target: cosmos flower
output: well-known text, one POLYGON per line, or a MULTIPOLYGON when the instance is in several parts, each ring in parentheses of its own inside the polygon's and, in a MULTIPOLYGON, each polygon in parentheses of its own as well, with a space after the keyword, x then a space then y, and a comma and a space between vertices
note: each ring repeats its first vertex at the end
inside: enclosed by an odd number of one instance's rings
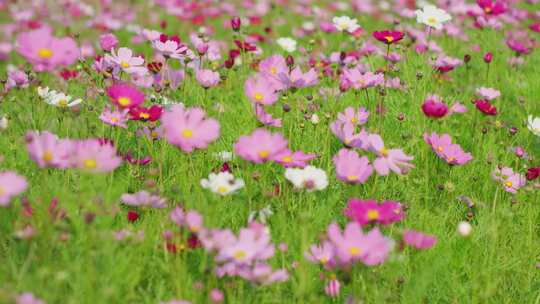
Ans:
POLYGON ((268 126, 277 127, 282 127, 282 119, 274 118, 271 114, 266 112, 262 104, 256 103, 255 105, 254 103, 255 114, 258 121, 264 125, 268 126))
POLYGON ((421 232, 413 230, 404 230, 403 237, 403 241, 408 245, 417 249, 428 249, 434 246, 437 242, 437 238, 434 236, 425 234, 421 232))
POLYGON ((351 69, 344 69, 343 73, 340 77, 341 85, 347 88, 351 87, 355 89, 364 89, 377 86, 384 84, 384 75, 381 73, 374 73, 370 72, 362 73, 360 69, 356 68, 351 69))
POLYGON ((349 16, 335 16, 337 17, 333 17, 332 21, 334 26, 338 31, 351 33, 351 34, 357 31, 360 27, 357 23, 358 22, 356 19, 348 17, 349 16))
POLYGON ((455 58, 442 54, 438 56, 433 65, 436 70, 441 73, 445 73, 449 72, 453 70, 458 66, 464 63, 463 62, 463 61, 459 59, 455 58))
POLYGON ((315 167, 311 166, 307 166, 304 168, 288 168, 285 172, 285 178, 291 182, 296 189, 306 189, 308 192, 324 190, 328 185, 328 179, 325 171, 315 167))
POLYGON ((182 59, 186 54, 188 50, 188 47, 180 42, 178 39, 171 38, 161 36, 164 38, 157 39, 152 41, 152 47, 158 52, 167 58, 168 57, 178 59, 182 59))
POLYGON ((143 103, 146 96, 136 88, 128 84, 121 84, 115 84, 107 88, 107 93, 111 100, 111 102, 121 108, 129 108, 136 107, 143 103))
POLYGON ((263 77, 259 76, 250 76, 245 82, 244 87, 244 91, 249 100, 255 104, 259 104, 270 105, 274 104, 278 99, 279 95, 277 94, 275 89, 268 80, 263 77))
POLYGON ((460 145, 456 144, 452 144, 452 141, 450 135, 444 134, 441 136, 434 132, 430 135, 424 133, 424 139, 427 144, 431 145, 433 151, 441 158, 445 160, 448 164, 455 165, 462 165, 468 162, 473 159, 472 155, 463 151, 460 145))
POLYGON ((307 73, 303 73, 299 66, 293 69, 290 73, 284 73, 282 72, 277 75, 279 80, 283 84, 283 88, 300 88, 312 86, 318 84, 318 75, 314 68, 310 69, 307 73))
POLYGON ((157 105, 153 105, 149 107, 132 107, 129 109, 130 119, 132 120, 149 121, 154 122, 160 119, 163 112, 163 108, 161 106, 157 105))
POLYGON ((415 11, 417 22, 436 29, 441 29, 444 23, 449 22, 452 18, 447 12, 432 5, 426 5, 420 10, 415 11))
POLYGON ((104 58, 110 64, 117 69, 121 70, 128 74, 146 74, 147 70, 144 64, 144 58, 137 56, 138 57, 133 56, 133 52, 131 49, 124 47, 119 48, 117 53, 115 49, 112 49, 110 54, 106 54, 104 58))
POLYGON ((396 43, 403 39, 405 35, 403 32, 390 30, 385 30, 383 31, 377 31, 373 32, 373 37, 378 40, 388 45, 396 43))
POLYGON ((72 101, 73 97, 64 93, 51 90, 53 91, 43 92, 43 93, 45 97, 44 100, 46 103, 57 107, 64 108, 70 108, 78 105, 82 103, 82 99, 78 98, 72 101))
POLYGON ((108 33, 100 35, 99 40, 100 47, 105 51, 109 52, 110 51, 118 45, 118 40, 114 34, 110 33, 108 33))
POLYGON ((512 168, 508 167, 504 167, 502 168, 498 168, 492 172, 492 178, 503 185, 505 191, 516 194, 515 193, 522 187, 526 185, 526 178, 522 175, 514 172, 512 168))
POLYGON ((106 107, 103 111, 99 118, 103 122, 112 126, 117 126, 123 128, 127 128, 126 122, 128 121, 128 115, 129 109, 113 110, 108 107, 106 107))
POLYGON ((478 99, 480 100, 476 100, 475 103, 477 109, 484 114, 489 116, 493 116, 497 115, 497 108, 493 105, 490 102, 490 101, 482 99, 478 99))
POLYGON ((355 133, 355 125, 349 122, 343 123, 337 120, 330 124, 330 128, 333 134, 341 140, 345 145, 349 147, 353 147, 363 149, 368 149, 367 141, 368 137, 368 133, 363 128, 359 133, 355 133))
POLYGON ((373 223, 377 223, 385 225, 388 225, 398 221, 404 218, 405 214, 400 203, 393 201, 385 201, 379 205, 375 200, 361 200, 353 198, 349 200, 349 201, 343 213, 352 220, 363 226, 373 223))
POLYGON ((289 53, 296 51, 297 45, 297 41, 289 37, 281 37, 276 40, 276 43, 284 50, 289 53))
POLYGON ((70 160, 73 167, 79 168, 83 170, 95 173, 109 172, 115 170, 122 162, 122 158, 118 156, 116 150, 112 144, 102 142, 96 139, 88 139, 79 141, 73 143, 73 153, 70 160))
POLYGON ((527 126, 528 128, 534 135, 539 136, 540 136, 540 117, 534 117, 531 115, 529 115, 527 121, 527 126))
POLYGON ((282 73, 288 73, 289 69, 286 62, 284 57, 280 55, 273 55, 264 59, 259 63, 258 67, 260 72, 276 77, 278 75, 282 73))
POLYGON ((60 66, 65 66, 73 64, 79 56, 79 49, 73 39, 68 37, 61 38, 57 38, 52 35, 52 28, 47 26, 43 26, 38 29, 21 33, 16 37, 17 52, 33 65, 33 68, 37 71, 51 71, 60 66))
POLYGON ((373 166, 369 163, 369 159, 365 156, 360 157, 357 152, 352 150, 346 149, 341 149, 333 158, 334 165, 336 169, 336 175, 339 180, 349 183, 354 184, 364 184, 371 175, 373 171, 373 166))
POLYGON ((448 107, 442 100, 439 96, 435 95, 430 95, 432 96, 428 96, 422 105, 422 110, 427 117, 434 118, 440 118, 445 116, 448 112, 448 107))
POLYGON ((121 199, 122 203, 130 206, 137 207, 166 208, 166 199, 160 197, 160 196, 152 194, 146 191, 140 191, 133 194, 126 193, 122 194, 121 199))
POLYGON ((384 143, 382 139, 379 135, 375 134, 370 134, 368 138, 369 146, 369 150, 376 153, 377 157, 373 163, 373 166, 379 175, 385 176, 389 174, 390 170, 398 174, 404 174, 406 173, 415 166, 409 162, 413 160, 413 157, 405 154, 401 149, 386 149, 384 143))
POLYGON ((501 0, 477 0, 476 2, 477 4, 483 11, 486 15, 494 15, 494 16, 502 14, 507 11, 507 6, 505 2, 501 0))
POLYGON ((320 264, 326 268, 332 268, 335 264, 335 249, 331 242, 327 241, 323 241, 321 245, 317 246, 318 245, 311 245, 309 251, 305 253, 305 257, 310 261, 314 263, 320 264))
POLYGON ((220 76, 218 72, 215 72, 211 70, 205 69, 200 69, 195 72, 196 79, 204 88, 208 88, 216 86, 219 82, 220 80, 220 76))
POLYGON ((230 172, 220 172, 218 173, 210 173, 207 179, 201 179, 200 183, 203 188, 211 190, 213 192, 223 196, 235 193, 235 192, 244 187, 244 183, 243 179, 239 178, 235 178, 230 172))
POLYGON ((287 149, 288 142, 280 133, 271 133, 265 129, 259 128, 254 131, 251 135, 242 135, 237 141, 234 146, 234 153, 244 159, 256 163, 262 163, 273 159, 282 152, 287 149))
POLYGON ((25 178, 12 171, 5 171, 0 173, 0 207, 5 207, 9 206, 11 200, 16 196, 27 190, 28 184, 25 178))
POLYGON ((500 91, 497 90, 492 88, 481 87, 476 89, 476 95, 482 99, 484 99, 490 101, 500 96, 501 95, 500 91))
POLYGON ((161 119, 161 125, 164 129, 165 137, 169 143, 176 146, 185 152, 190 153, 195 149, 205 149, 208 145, 219 137, 220 133, 220 125, 218 121, 211 118, 207 118, 204 110, 198 107, 185 109, 182 105, 173 105, 170 110, 163 113, 161 119))
POLYGON ((31 159, 39 166, 43 168, 46 167, 67 168, 70 164, 69 159, 73 152, 73 145, 71 141, 63 139, 59 139, 56 135, 47 131, 39 132, 31 131, 26 134, 27 149, 31 159))
POLYGON ((311 153, 307 154, 302 151, 297 151, 293 152, 289 149, 285 149, 273 157, 272 160, 282 165, 287 168, 295 167, 304 168, 307 164, 310 161, 316 157, 316 154, 311 153))
POLYGON ((348 123, 355 125, 363 125, 368 122, 369 115, 370 113, 364 107, 360 107, 356 109, 352 107, 347 107, 343 112, 339 112, 337 115, 337 120, 343 124, 348 123))
POLYGON ((19 294, 16 298, 16 303, 14 304, 46 304, 45 301, 42 300, 36 297, 31 293, 29 292, 24 292, 26 293, 19 294))

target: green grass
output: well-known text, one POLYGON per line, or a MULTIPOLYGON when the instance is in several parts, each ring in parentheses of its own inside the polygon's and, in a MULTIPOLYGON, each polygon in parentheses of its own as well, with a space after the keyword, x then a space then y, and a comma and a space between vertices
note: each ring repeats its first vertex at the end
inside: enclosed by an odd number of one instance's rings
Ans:
MULTIPOLYGON (((221 123, 221 137, 206 150, 186 154, 164 141, 152 142, 134 135, 136 122, 127 130, 105 126, 97 119, 108 99, 102 94, 85 97, 90 92, 104 89, 85 74, 66 85, 53 75, 41 74, 36 76, 42 84, 86 99, 79 113, 60 110, 39 100, 34 86, 9 92, 0 103, 0 112, 10 118, 9 128, 0 133, 1 171, 14 170, 28 179, 30 186, 25 194, 36 211, 31 219, 21 215, 20 199, 13 200, 11 207, 0 211, 0 303, 9 303, 18 292, 29 291, 50 303, 155 303, 176 298, 206 304, 210 288, 219 288, 225 292, 227 303, 342 303, 349 295, 366 303, 534 303, 540 301, 540 275, 536 265, 540 255, 538 190, 522 189, 514 196, 503 191, 489 176, 499 163, 523 172, 528 163, 514 156, 508 147, 520 145, 535 159, 539 157, 540 140, 528 131, 524 123, 528 114, 540 116, 540 57, 536 51, 526 58, 526 64, 518 68, 509 68, 505 59, 512 54, 504 45, 502 32, 470 30, 471 42, 466 43, 444 36, 434 38, 450 56, 461 58, 466 52, 474 56, 468 67, 462 66, 449 74, 453 81, 434 80, 426 55, 418 55, 404 43, 399 50, 404 60, 397 64, 399 76, 408 88, 404 91, 390 90, 385 99, 387 109, 381 133, 388 146, 401 148, 414 157, 415 168, 407 175, 372 176, 365 185, 353 186, 337 181, 331 158, 342 146, 329 128, 337 113, 349 106, 364 106, 373 110, 375 91, 370 91, 371 101, 351 91, 336 100, 328 100, 318 94, 319 87, 337 87, 337 81, 325 79, 317 86, 290 93, 268 111, 284 119, 282 131, 292 148, 320 154, 312 164, 325 170, 331 181, 327 189, 318 193, 296 192, 283 176, 284 169, 275 164, 254 165, 237 158, 232 162, 234 174, 245 179, 246 187, 235 195, 222 198, 200 187, 199 181, 221 164, 212 154, 231 149, 239 135, 251 133, 258 125, 243 91, 243 81, 254 72, 245 67, 219 72, 227 77, 219 87, 204 91, 190 75, 180 90, 163 93, 190 106, 201 106, 221 123), (437 246, 425 251, 395 251, 384 265, 374 267, 356 266, 343 286, 340 298, 333 300, 324 294, 324 281, 319 279, 320 268, 305 261, 303 254, 333 220, 346 223, 341 211, 350 197, 398 200, 408 206, 406 220, 383 229, 385 233, 397 238, 403 228, 417 229, 438 236, 437 246), (289 244, 289 252, 277 252, 272 264, 289 269, 291 278, 286 282, 260 288, 240 279, 217 279, 211 272, 212 260, 201 249, 172 254, 163 250, 162 231, 178 229, 169 219, 169 212, 178 203, 203 213, 207 226, 239 228, 245 225, 249 212, 270 205, 275 214, 269 220, 273 242, 289 244), (29 130, 46 130, 70 138, 111 137, 120 151, 133 150, 136 156, 151 155, 154 161, 146 168, 124 164, 111 174, 90 174, 74 170, 41 169, 28 158, 23 135, 29 130), (152 180, 161 194, 169 200, 169 209, 144 211, 140 220, 133 224, 128 223, 119 199, 122 193, 141 190, 152 180), (450 133, 454 140, 474 156, 474 161, 463 166, 450 167, 437 158, 422 138, 423 132, 450 133), (461 100, 470 112, 430 122, 419 109, 428 93, 436 93, 448 101, 461 100), (500 89, 503 95, 495 103, 501 113, 493 118, 483 117, 470 102, 476 88, 482 86, 500 89), (469 196, 475 203, 472 235, 465 239, 456 233, 457 223, 467 218, 468 208, 457 199, 461 195, 469 196), (137 243, 123 243, 113 240, 112 231, 123 229, 144 230, 144 240, 137 243), (470 50, 471 43, 480 43, 483 51, 494 51, 495 58, 487 81, 481 55, 470 50), (46 212, 51 198, 57 198, 69 217, 65 220, 52 221, 46 212), (17 239, 12 234, 28 223, 35 227, 37 234, 30 242, 17 239), (318 105, 319 125, 305 120, 303 110, 310 102, 318 105), (291 104, 292 112, 282 113, 282 103, 291 104), (85 215, 96 214, 95 220, 87 225, 85 215), (213 106, 220 102, 226 110, 221 114, 213 106), (276 184, 282 189, 279 195, 270 195, 276 184), (513 137, 508 131, 511 125, 520 129, 513 137), (403 122, 396 118, 401 112, 406 116, 403 122), (416 79, 416 72, 423 72, 424 78, 416 79), (202 281, 202 291, 193 287, 202 281)), ((288 22, 274 29, 276 38, 287 34, 302 20, 278 7, 264 18, 263 24, 269 24, 280 15, 288 22)), ((309 44, 309 38, 299 40, 299 44, 328 53, 337 50, 341 40, 351 50, 351 42, 336 34, 316 34, 329 43, 327 48, 309 44)), ((362 15, 359 20, 368 32, 389 26, 362 15)), ((184 37, 195 28, 168 17, 169 27, 180 30, 184 37)), ((281 52, 276 45, 262 45, 265 56, 281 52)), ((215 37, 229 42, 232 34, 220 28, 215 37)), ((379 117, 373 114, 367 126, 372 132, 377 128, 379 117)), ((83 30, 80 36, 95 41, 96 32, 83 30)), ((136 50, 151 54, 148 44, 135 46, 136 50)), ((372 69, 381 68, 385 62, 374 57, 372 69)), ((130 34, 120 31, 123 45, 127 45, 130 34)), ((144 26, 155 27, 144 17, 140 17, 144 26)), ((11 62, 24 63, 15 54, 11 62)))

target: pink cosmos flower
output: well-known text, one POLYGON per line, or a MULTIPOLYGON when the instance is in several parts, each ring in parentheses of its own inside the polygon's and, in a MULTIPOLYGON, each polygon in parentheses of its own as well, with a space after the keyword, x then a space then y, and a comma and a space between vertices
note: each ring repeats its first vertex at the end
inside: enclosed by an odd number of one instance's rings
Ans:
POLYGON ((86 140, 78 141, 74 143, 73 154, 71 157, 72 166, 78 168, 91 172, 97 173, 114 171, 122 162, 122 158, 118 156, 115 148, 111 143, 103 142, 97 139, 88 139, 86 140))
POLYGON ((442 100, 439 96, 435 95, 431 95, 426 98, 426 99, 422 105, 422 110, 427 117, 436 118, 440 118, 445 116, 448 112, 448 107, 442 100))
POLYGON ((123 128, 127 128, 126 122, 128 121, 128 115, 129 109, 116 110, 112 110, 108 107, 107 106, 99 117, 99 119, 105 123, 110 125, 113 126, 117 126, 123 128))
POLYGON ((31 293, 30 292, 26 292, 17 296, 16 300, 16 304, 46 304, 45 301, 42 300, 36 297, 31 293))
POLYGON ((437 242, 437 238, 434 236, 425 234, 421 232, 413 230, 405 230, 403 234, 403 241, 408 245, 413 247, 417 249, 428 249, 434 246, 437 242))
POLYGON ((298 151, 292 152, 293 151, 286 149, 273 156, 272 160, 282 165, 287 168, 303 168, 307 166, 308 162, 315 158, 316 158, 316 154, 307 154, 302 151, 298 151))
POLYGON ((377 223, 385 225, 388 225, 401 220, 405 215, 401 205, 399 202, 391 201, 386 201, 380 204, 379 204, 374 200, 365 200, 365 201, 353 198, 349 200, 348 204, 344 212, 347 217, 363 226, 372 223, 377 223))
POLYGON ((20 70, 14 66, 8 65, 7 70, 8 70, 7 75, 8 77, 5 86, 5 90, 7 91, 13 88, 27 88, 29 85, 29 80, 28 76, 24 71, 20 70))
POLYGON ((5 171, 0 173, 0 207, 7 207, 12 199, 26 190, 28 186, 27 182, 25 178, 11 171, 5 171))
POLYGON ((353 147, 362 149, 366 149, 368 148, 367 144, 368 134, 363 128, 359 133, 355 133, 355 125, 349 122, 343 123, 336 119, 330 126, 332 133, 342 141, 345 145, 349 147, 353 147))
POLYGON ((251 135, 245 135, 240 137, 234 145, 234 149, 235 153, 244 159, 256 163, 261 163, 272 160, 285 151, 286 151, 288 143, 286 139, 279 133, 271 133, 265 129, 259 128, 254 131, 251 135))
POLYGON ((284 57, 280 55, 273 55, 271 56, 266 58, 259 63, 258 68, 259 66, 259 71, 263 73, 266 73, 274 77, 278 77, 277 76, 282 73, 286 73, 285 74, 289 72, 289 69, 286 62, 284 57))
POLYGON ((409 163, 413 158, 412 156, 408 156, 400 149, 386 149, 384 143, 382 139, 379 135, 375 134, 370 134, 368 139, 369 143, 369 150, 377 154, 377 158, 374 162, 373 165, 375 169, 379 175, 385 176, 389 174, 390 170, 398 174, 403 174, 407 173, 410 169, 414 168, 414 165, 409 163))
POLYGON ((144 93, 140 92, 137 88, 127 84, 115 84, 108 88, 107 89, 107 93, 111 100, 113 104, 114 104, 121 108, 130 108, 138 106, 144 102, 145 97, 144 93))
POLYGON ((192 232, 196 233, 205 231, 201 214, 194 210, 190 210, 186 213, 181 207, 177 206, 171 213, 170 216, 171 220, 181 227, 186 227, 192 232))
POLYGON ((387 258, 389 253, 393 247, 393 241, 383 235, 378 228, 374 228, 366 234, 364 234, 360 225, 355 222, 349 222, 342 233, 338 225, 334 221, 328 228, 327 234, 329 239, 336 248, 336 255, 341 263, 347 264, 360 261, 366 265, 371 266, 383 263, 387 258))
POLYGON ((224 246, 220 249, 215 259, 219 262, 231 262, 237 265, 244 265, 251 264, 254 260, 261 259, 267 259, 273 256, 275 251, 273 246, 270 242, 269 234, 265 233, 261 233, 256 230, 249 228, 242 228, 235 239, 224 246))
POLYGON ((503 185, 505 191, 515 194, 520 188, 526 185, 526 178, 524 175, 514 172, 512 168, 508 167, 501 168, 497 168, 492 174, 493 179, 503 185))
POLYGON ((100 47, 105 51, 108 52, 110 51, 118 45, 118 40, 114 34, 110 33, 105 33, 107 34, 102 34, 99 38, 100 47))
POLYGON ((59 38, 52 36, 52 29, 47 26, 42 26, 41 28, 19 34, 16 40, 17 52, 33 65, 33 68, 37 71, 50 71, 59 66, 71 65, 76 61, 79 56, 79 49, 73 39, 69 37, 59 38))
POLYGON ((436 60, 433 64, 434 68, 438 70, 441 73, 446 73, 451 71, 456 67, 462 64, 463 62, 462 60, 441 54, 436 60))
POLYGON ((448 164, 455 165, 462 165, 468 162, 473 159, 472 155, 463 151, 460 145, 456 144, 452 144, 452 141, 450 135, 446 134, 441 135, 441 136, 434 132, 430 135, 424 133, 424 139, 426 143, 430 145, 435 153, 441 158, 445 160, 448 164))
POLYGON ((264 106, 260 104, 256 103, 257 104, 254 104, 255 113, 258 121, 264 125, 269 126, 278 127, 282 127, 282 119, 279 119, 275 118, 264 110, 264 106))
POLYGON ((369 163, 369 159, 365 156, 360 157, 356 151, 346 149, 342 149, 333 157, 333 161, 336 168, 336 175, 339 180, 354 184, 363 184, 371 175, 373 171, 373 166, 369 163))
POLYGON ((339 296, 341 287, 339 280, 335 279, 331 279, 325 287, 324 290, 326 295, 330 296, 332 298, 336 298, 339 296))
POLYGON ((152 47, 166 58, 168 57, 178 59, 182 59, 186 54, 188 50, 187 46, 174 39, 166 39, 165 41, 161 41, 161 39, 157 39, 152 42, 152 47))
POLYGON ((219 82, 220 80, 220 76, 218 72, 215 72, 211 70, 205 69, 200 69, 196 71, 196 79, 205 89, 216 86, 219 82))
POLYGON ((147 70, 144 64, 144 58, 138 56, 136 57, 133 56, 133 52, 130 48, 122 47, 118 49, 118 53, 116 53, 115 49, 111 49, 111 54, 106 54, 104 58, 108 63, 112 65, 116 68, 123 71, 128 74, 146 74, 147 70))
POLYGON ((501 95, 500 91, 497 90, 492 88, 481 87, 476 90, 476 95, 479 97, 490 101, 500 96, 501 95))
POLYGON ((31 159, 39 166, 43 168, 46 167, 67 168, 70 164, 69 159, 72 154, 72 149, 73 145, 71 141, 59 139, 56 135, 47 131, 41 132, 31 131, 26 134, 27 149, 31 159))
POLYGON ((305 253, 305 257, 311 262, 320 264, 326 268, 332 268, 335 264, 334 253, 335 255, 335 249, 333 245, 328 241, 324 241, 321 246, 313 245, 311 246, 309 251, 305 253))
POLYGON ((195 149, 203 149, 218 138, 220 134, 220 125, 217 120, 210 118, 206 118, 206 114, 203 109, 198 107, 185 109, 180 105, 173 105, 169 111, 165 111, 162 115, 161 122, 165 132, 165 137, 169 143, 179 147, 183 152, 190 153, 195 149))
POLYGON ((349 123, 355 125, 361 125, 365 124, 368 120, 369 116, 370 113, 364 107, 360 107, 356 109, 352 107, 348 107, 342 112, 338 113, 337 118, 339 122, 344 123, 342 124, 349 123))
POLYGON ((246 95, 250 101, 256 104, 272 105, 277 101, 279 96, 276 92, 276 89, 272 86, 270 82, 263 77, 259 76, 250 76, 246 81, 244 87, 244 91, 246 95))
POLYGON ((303 73, 300 67, 296 67, 289 73, 284 73, 282 72, 278 74, 278 78, 285 88, 300 88, 312 86, 316 85, 318 82, 318 75, 316 71, 312 67, 307 73, 303 73))
POLYGON ((130 206, 139 207, 166 208, 166 199, 162 198, 158 195, 154 195, 146 191, 140 191, 133 194, 126 193, 122 194, 121 199, 123 203, 130 206))
POLYGON ((379 86, 384 84, 384 75, 380 73, 375 74, 371 72, 362 73, 357 67, 353 69, 344 69, 342 74, 340 78, 341 85, 347 88, 351 87, 355 89, 365 89, 371 87, 379 86))

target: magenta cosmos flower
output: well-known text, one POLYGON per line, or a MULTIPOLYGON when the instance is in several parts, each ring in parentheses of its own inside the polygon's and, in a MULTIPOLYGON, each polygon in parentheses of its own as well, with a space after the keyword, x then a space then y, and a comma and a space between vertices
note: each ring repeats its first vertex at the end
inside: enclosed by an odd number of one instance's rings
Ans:
POLYGON ((390 170, 398 174, 403 174, 407 173, 410 169, 414 168, 414 165, 409 163, 414 159, 412 156, 407 155, 400 149, 386 149, 384 143, 382 139, 379 135, 375 134, 370 134, 368 138, 369 146, 369 150, 377 154, 377 159, 374 161, 373 166, 379 175, 385 176, 389 174, 390 170))
POLYGON ((463 151, 460 145, 456 144, 452 144, 452 140, 449 134, 440 135, 434 132, 430 135, 424 133, 424 139, 427 144, 431 145, 433 151, 441 158, 445 160, 448 164, 455 165, 462 165, 468 162, 473 159, 472 155, 463 151))
POLYGON ((244 159, 256 163, 262 163, 274 159, 287 150, 288 141, 279 133, 272 133, 262 128, 258 128, 250 135, 245 135, 240 137, 234 146, 235 153, 244 159))
POLYGON ((479 7, 483 10, 486 15, 498 15, 502 14, 506 11, 507 7, 505 2, 501 0, 477 0, 476 2, 479 7))
POLYGON ((336 175, 339 180, 354 184, 363 183, 369 178, 373 171, 373 166, 369 163, 369 159, 365 156, 359 157, 358 153, 355 151, 343 148, 333 157, 333 161, 336 168, 336 175))
POLYGON ((435 95, 431 95, 426 98, 426 99, 422 105, 422 110, 427 117, 434 118, 440 118, 446 116, 449 110, 447 105, 445 104, 439 96, 435 95))
POLYGON ((401 205, 399 202, 391 201, 385 201, 379 205, 375 200, 361 200, 353 198, 349 200, 349 201, 344 213, 347 217, 363 226, 372 223, 377 223, 387 225, 401 220, 405 215, 401 205))
POLYGON ((478 110, 484 114, 489 116, 493 116, 497 115, 497 108, 493 105, 492 105, 490 101, 482 99, 480 99, 475 101, 475 105, 478 110))
POLYGON ((118 156, 115 147, 110 143, 104 142, 97 139, 88 139, 86 140, 78 141, 74 143, 73 155, 71 157, 71 162, 73 167, 79 168, 90 172, 97 173, 109 172, 115 170, 122 162, 122 158, 118 156))
POLYGON ((205 69, 200 69, 196 71, 196 79, 204 88, 208 88, 216 86, 219 82, 220 80, 220 76, 218 72, 215 72, 211 70, 205 69))
POLYGON ((526 178, 524 175, 514 172, 512 168, 508 167, 504 167, 502 168, 497 168, 492 174, 493 179, 498 182, 502 184, 505 190, 506 191, 512 193, 517 193, 517 190, 526 185, 526 178))
POLYGON ((164 129, 165 137, 169 143, 175 145, 183 151, 189 153, 196 149, 203 149, 218 138, 220 134, 220 125, 217 120, 210 118, 206 118, 206 114, 203 109, 197 107, 185 109, 180 105, 174 105, 169 111, 165 111, 162 115, 161 121, 161 125, 164 129))
POLYGON ((130 85, 126 84, 115 84, 108 88, 107 89, 107 93, 111 100, 113 104, 114 104, 121 108, 130 108, 138 106, 144 102, 145 95, 136 88, 130 85))
POLYGON ((244 91, 246 95, 250 101, 256 104, 273 105, 278 99, 278 95, 274 86, 266 78, 259 75, 260 76, 252 76, 247 79, 244 86, 244 91))
POLYGON ((378 40, 388 45, 399 42, 401 40, 402 40, 405 35, 403 32, 397 31, 387 30, 383 30, 385 31, 377 31, 373 32, 373 37, 378 40))
POLYGON ((27 133, 26 137, 27 145, 27 149, 31 159, 40 167, 47 167, 66 168, 70 166, 70 158, 73 152, 73 146, 72 141, 64 139, 60 139, 54 134, 47 131, 41 132, 32 131, 27 133))
POLYGON ((25 178, 11 171, 0 172, 0 206, 7 207, 12 199, 16 196, 20 194, 25 191, 28 185, 25 178))
POLYGON ((68 37, 61 38, 57 38, 52 35, 52 29, 46 25, 38 29, 22 33, 17 36, 16 43, 18 53, 31 63, 36 71, 50 71, 59 66, 70 65, 76 61, 79 55, 79 49, 73 39, 68 37))
POLYGON ((432 247, 436 244, 437 240, 435 236, 425 234, 421 232, 413 230, 405 230, 403 234, 403 241, 408 245, 417 249, 428 249, 432 247))
POLYGON ((348 264, 360 261, 369 266, 380 264, 384 262, 387 258, 389 253, 393 247, 393 241, 383 235, 377 227, 365 234, 362 230, 361 226, 355 222, 348 223, 343 232, 335 222, 329 226, 327 231, 328 239, 332 242, 336 249, 336 255, 339 259, 340 263, 344 264, 348 264))

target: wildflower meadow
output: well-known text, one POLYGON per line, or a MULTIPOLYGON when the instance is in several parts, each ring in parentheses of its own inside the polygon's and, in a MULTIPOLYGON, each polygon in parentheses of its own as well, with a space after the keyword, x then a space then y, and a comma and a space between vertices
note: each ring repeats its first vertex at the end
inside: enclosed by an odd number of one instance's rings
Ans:
POLYGON ((135 303, 177 304, 200 303, 540 303, 540 297, 540 50, 540 0, 359 0, 329 1, 307 0, 0 0, 0 303, 32 304, 135 303))

